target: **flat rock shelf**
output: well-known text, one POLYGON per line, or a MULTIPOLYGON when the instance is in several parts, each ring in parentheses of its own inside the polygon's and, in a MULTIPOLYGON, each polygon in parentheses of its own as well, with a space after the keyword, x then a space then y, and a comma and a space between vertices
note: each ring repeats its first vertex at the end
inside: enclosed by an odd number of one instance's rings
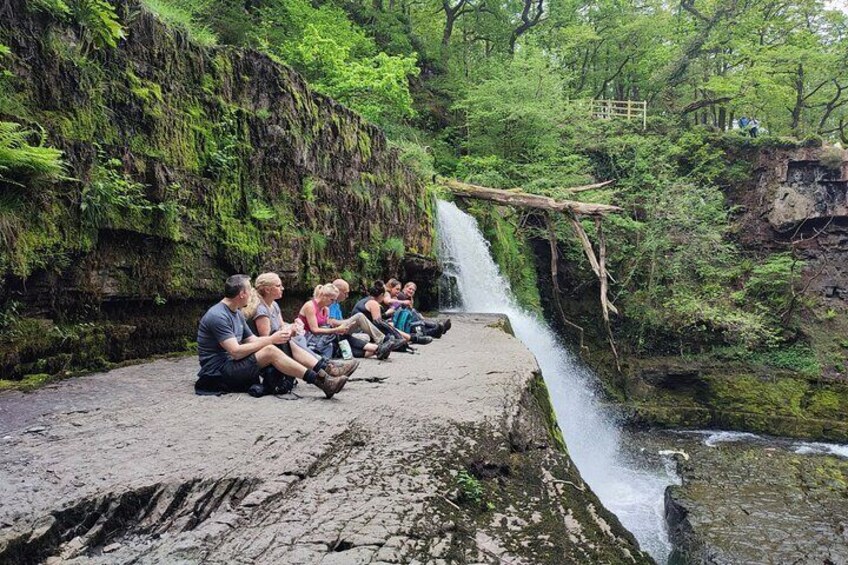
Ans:
POLYGON ((0 400, 0 563, 362 563, 647 563, 651 561, 582 480, 564 448, 535 359, 509 332, 508 321, 499 316, 455 315, 452 332, 413 355, 395 354, 386 362, 366 360, 342 393, 328 402, 317 388, 300 383, 295 396, 254 398, 240 394, 201 398, 193 394, 197 358, 163 360, 61 382, 30 394, 5 393, 0 400))

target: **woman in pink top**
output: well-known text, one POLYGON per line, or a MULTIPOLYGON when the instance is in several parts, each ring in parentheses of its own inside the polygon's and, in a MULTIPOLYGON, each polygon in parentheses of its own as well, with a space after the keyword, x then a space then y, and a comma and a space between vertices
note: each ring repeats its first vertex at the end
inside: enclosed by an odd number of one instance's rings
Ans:
POLYGON ((384 348, 383 355, 378 355, 381 350, 376 344, 363 342, 347 335, 359 323, 355 320, 349 320, 333 327, 329 321, 329 306, 335 302, 339 294, 338 288, 334 284, 318 285, 314 293, 313 299, 305 303, 299 311, 298 319, 302 321, 306 331, 306 339, 310 350, 324 357, 332 358, 336 344, 341 336, 349 341, 356 357, 373 357, 384 358, 388 356, 388 349, 384 348))

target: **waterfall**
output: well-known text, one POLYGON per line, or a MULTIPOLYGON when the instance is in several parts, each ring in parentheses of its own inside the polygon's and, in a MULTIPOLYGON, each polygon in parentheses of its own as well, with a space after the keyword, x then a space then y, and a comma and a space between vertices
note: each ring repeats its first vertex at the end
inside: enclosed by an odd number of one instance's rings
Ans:
POLYGON ((623 525, 634 534, 641 546, 660 563, 665 563, 671 551, 664 518, 664 490, 677 480, 670 468, 652 468, 637 461, 624 451, 620 431, 613 414, 601 404, 602 398, 596 390, 596 378, 562 345, 561 341, 545 322, 518 305, 505 278, 501 275, 490 254, 488 243, 482 235, 474 218, 461 211, 452 203, 438 201, 438 232, 440 257, 454 294, 451 305, 463 311, 485 313, 502 313, 508 315, 516 335, 534 354, 542 370, 569 453, 584 479, 608 509, 618 516, 623 525))

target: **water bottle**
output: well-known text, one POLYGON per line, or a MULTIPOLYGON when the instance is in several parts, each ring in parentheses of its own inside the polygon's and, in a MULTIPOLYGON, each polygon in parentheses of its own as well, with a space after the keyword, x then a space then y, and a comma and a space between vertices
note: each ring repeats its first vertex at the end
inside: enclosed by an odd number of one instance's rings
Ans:
POLYGON ((351 347, 347 339, 339 340, 339 346, 343 359, 348 360, 352 359, 353 355, 351 347))

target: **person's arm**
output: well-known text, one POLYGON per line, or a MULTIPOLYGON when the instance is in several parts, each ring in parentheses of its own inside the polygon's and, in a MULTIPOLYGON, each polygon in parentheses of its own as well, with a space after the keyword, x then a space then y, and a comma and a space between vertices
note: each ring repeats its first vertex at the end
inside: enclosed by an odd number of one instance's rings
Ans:
POLYGON ((259 337, 268 336, 271 334, 271 324, 269 316, 260 316, 253 319, 256 327, 257 333, 259 337))
POLYGON ((369 300, 365 305, 366 309, 368 310, 371 315, 373 320, 377 321, 382 319, 382 315, 381 310, 379 304, 376 300, 369 300))
POLYGON ((314 334, 335 334, 342 333, 345 328, 341 326, 326 328, 318 326, 317 315, 314 308, 314 304, 310 301, 304 305, 301 311, 307 322, 307 330, 314 334))

